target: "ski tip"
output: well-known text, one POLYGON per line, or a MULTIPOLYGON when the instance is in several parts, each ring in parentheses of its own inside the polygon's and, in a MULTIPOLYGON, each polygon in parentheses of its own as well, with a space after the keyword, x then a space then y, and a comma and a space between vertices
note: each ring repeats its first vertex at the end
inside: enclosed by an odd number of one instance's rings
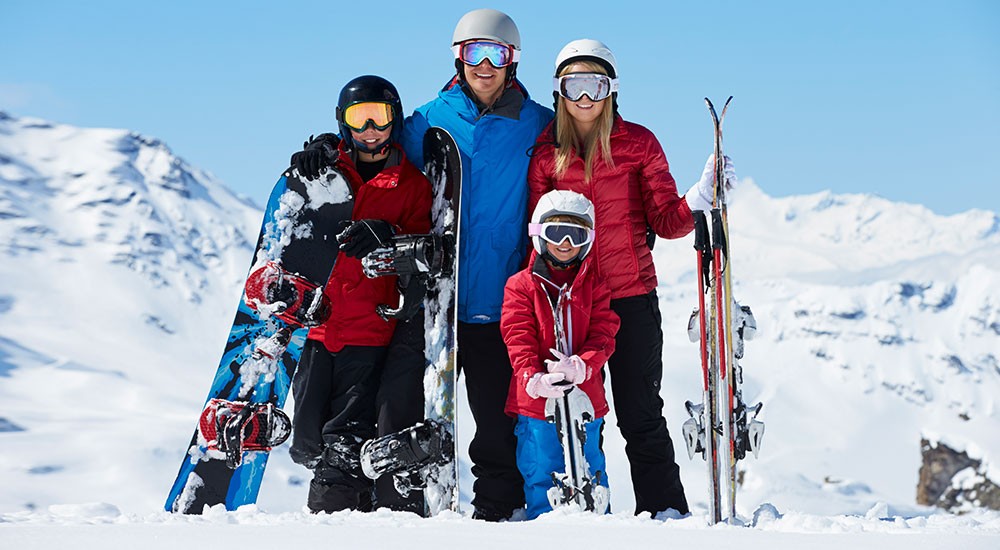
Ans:
POLYGON ((722 111, 722 115, 720 116, 724 117, 727 110, 733 98, 733 96, 729 96, 724 105, 722 111))

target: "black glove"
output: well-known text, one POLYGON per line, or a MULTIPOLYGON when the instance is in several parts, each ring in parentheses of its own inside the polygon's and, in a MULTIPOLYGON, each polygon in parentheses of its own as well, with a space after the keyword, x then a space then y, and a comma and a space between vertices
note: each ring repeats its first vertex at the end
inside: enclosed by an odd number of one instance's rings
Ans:
POLYGON ((292 155, 290 161, 291 166, 299 171, 300 176, 310 180, 318 178, 322 168, 334 166, 339 156, 338 146, 341 138, 334 134, 326 133, 315 137, 311 136, 309 141, 303 143, 303 150, 292 155))
POLYGON ((340 247, 349 257, 362 258, 378 248, 392 246, 392 239, 395 234, 394 228, 387 221, 372 219, 365 219, 353 223, 348 229, 337 236, 340 247))

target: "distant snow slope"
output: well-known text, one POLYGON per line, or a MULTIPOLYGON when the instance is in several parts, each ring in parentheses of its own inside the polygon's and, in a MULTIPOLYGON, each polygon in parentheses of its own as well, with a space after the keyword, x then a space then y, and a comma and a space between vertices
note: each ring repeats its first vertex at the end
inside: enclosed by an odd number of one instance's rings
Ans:
POLYGON ((232 318, 260 224, 261 210, 235 195, 209 175, 186 164, 159 141, 122 130, 77 128, 0 113, 0 326, 0 418, 21 430, 0 434, 0 475, 8 481, 0 498, 0 509, 19 509, 59 502, 88 500, 110 491, 114 501, 143 508, 154 506, 173 477, 180 449, 189 437, 232 318))
MULTIPOLYGON (((0 542, 7 523, 29 524, 90 522, 87 502, 111 502, 108 523, 173 522, 157 515, 181 460, 228 332, 260 223, 261 210, 177 157, 161 142, 121 130, 77 128, 0 113, 0 429, 0 542)), ((920 206, 894 203, 872 196, 822 194, 778 199, 769 197, 748 178, 734 192, 730 214, 736 297, 756 313, 758 332, 743 360, 746 399, 765 402, 762 417, 767 427, 760 459, 747 459, 738 509, 748 521, 761 503, 773 503, 795 526, 846 532, 856 528, 840 514, 880 517, 931 513, 914 505, 921 437, 944 441, 985 461, 994 480, 1000 479, 1000 412, 1000 222, 996 213, 976 211, 943 218, 920 206)), ((691 238, 656 244, 665 347, 662 396, 694 518, 671 523, 680 529, 703 525, 706 492, 703 461, 688 461, 680 435, 685 400, 700 400, 700 372, 695 345, 687 341, 686 321, 697 299, 691 238)), ((297 512, 304 502, 308 472, 289 461, 286 446, 276 450, 261 493, 260 508, 272 513, 297 512)), ((605 432, 614 511, 621 513, 635 508, 622 442, 612 414, 605 432)), ((463 451, 472 432, 471 414, 462 406, 459 430, 463 451)), ((472 497, 467 459, 462 478, 464 503, 472 497)), ((348 514, 343 521, 356 527, 368 521, 348 514)), ((280 515, 279 524, 311 519, 280 515)), ((268 515, 254 512, 252 522, 269 523, 268 515)), ((971 526, 996 525, 991 515, 971 526)))

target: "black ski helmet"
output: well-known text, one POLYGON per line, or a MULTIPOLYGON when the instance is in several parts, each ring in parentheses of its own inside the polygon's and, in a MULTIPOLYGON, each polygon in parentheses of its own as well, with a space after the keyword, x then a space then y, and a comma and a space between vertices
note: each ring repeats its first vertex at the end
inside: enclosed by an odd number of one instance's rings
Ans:
POLYGON ((400 143, 403 127, 403 110, 399 95, 394 85, 384 78, 373 75, 362 75, 348 82, 340 92, 336 113, 336 117, 341 138, 349 150, 357 148, 363 151, 373 153, 381 153, 387 150, 392 143, 400 143), (365 102, 381 102, 389 104, 392 110, 393 121, 389 138, 379 151, 369 151, 351 138, 350 128, 344 122, 343 113, 351 105, 365 102))

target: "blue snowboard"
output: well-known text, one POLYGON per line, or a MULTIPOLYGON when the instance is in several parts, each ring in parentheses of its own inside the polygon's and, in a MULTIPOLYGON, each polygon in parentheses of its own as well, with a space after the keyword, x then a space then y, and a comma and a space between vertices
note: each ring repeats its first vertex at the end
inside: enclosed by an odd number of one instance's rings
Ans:
MULTIPOLYGON (((220 400, 247 404, 246 410, 267 408, 267 403, 278 409, 284 405, 308 330, 294 316, 281 311, 271 311, 249 298, 244 292, 202 415, 165 505, 167 511, 201 514, 206 506, 224 504, 228 511, 256 501, 268 457, 268 446, 245 448, 238 443, 223 451, 214 433, 205 430, 207 413, 220 400)), ((269 198, 250 273, 276 272, 316 289, 307 294, 318 298, 331 273, 339 251, 335 237, 342 221, 352 219, 353 197, 349 183, 340 173, 330 170, 316 180, 303 181, 290 168, 278 180, 269 198)), ((258 426, 247 421, 237 432, 241 436, 258 426)), ((301 284, 292 288, 301 291, 296 296, 307 295, 301 284)), ((302 310, 310 306, 299 299, 302 310)))

